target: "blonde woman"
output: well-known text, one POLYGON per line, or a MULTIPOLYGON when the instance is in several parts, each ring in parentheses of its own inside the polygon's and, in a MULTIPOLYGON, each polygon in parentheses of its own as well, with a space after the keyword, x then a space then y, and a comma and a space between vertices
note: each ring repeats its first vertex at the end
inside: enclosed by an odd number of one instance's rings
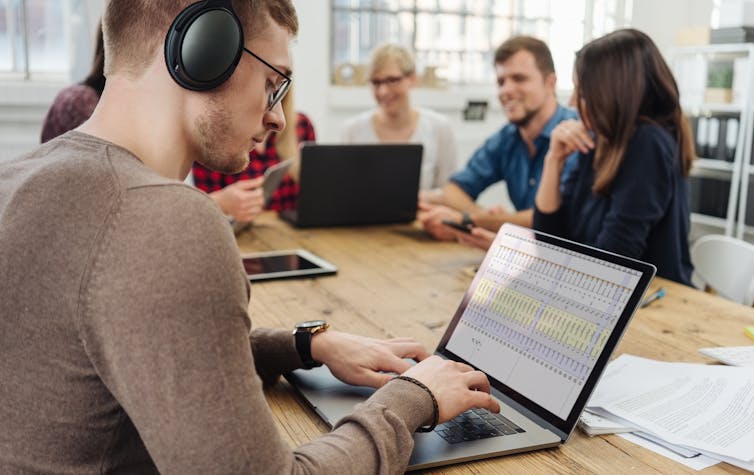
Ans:
POLYGON ((413 55, 404 47, 393 44, 386 44, 376 48, 371 55, 368 74, 377 108, 363 113, 347 121, 342 132, 342 142, 347 143, 421 143, 424 147, 420 185, 420 190, 429 190, 444 185, 452 173, 456 171, 456 146, 453 131, 449 120, 444 116, 428 109, 413 107, 410 101, 410 90, 418 83, 413 55))

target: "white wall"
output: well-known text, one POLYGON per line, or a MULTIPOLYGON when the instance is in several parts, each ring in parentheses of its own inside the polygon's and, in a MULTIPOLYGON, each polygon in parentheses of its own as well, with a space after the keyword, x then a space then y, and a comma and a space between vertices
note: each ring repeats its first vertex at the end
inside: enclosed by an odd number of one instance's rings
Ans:
POLYGON ((678 29, 685 27, 709 27, 711 13, 713 5, 713 0, 633 0, 632 26, 643 31, 651 36, 662 52, 667 56, 667 52, 673 47, 678 29))

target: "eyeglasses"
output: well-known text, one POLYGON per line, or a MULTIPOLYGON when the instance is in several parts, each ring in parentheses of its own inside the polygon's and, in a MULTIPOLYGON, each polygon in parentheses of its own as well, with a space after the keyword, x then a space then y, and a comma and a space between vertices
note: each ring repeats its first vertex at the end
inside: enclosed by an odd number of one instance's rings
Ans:
POLYGON ((268 110, 270 111, 284 98, 290 87, 293 79, 245 47, 243 47, 243 50, 271 69, 280 76, 279 84, 273 85, 273 90, 268 95, 268 110))
POLYGON ((391 87, 395 85, 404 79, 407 76, 405 75, 401 76, 390 76, 380 79, 373 78, 369 80, 373 88, 377 88, 381 85, 386 85, 391 87))

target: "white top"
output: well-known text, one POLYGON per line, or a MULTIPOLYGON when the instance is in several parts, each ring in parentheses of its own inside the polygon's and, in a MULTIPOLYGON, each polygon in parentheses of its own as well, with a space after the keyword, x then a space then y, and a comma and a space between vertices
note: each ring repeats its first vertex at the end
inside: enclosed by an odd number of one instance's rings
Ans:
MULTIPOLYGON (((457 170, 456 145, 452 127, 448 118, 431 110, 418 108, 419 116, 417 127, 407 143, 419 143, 424 146, 423 150, 422 167, 420 182, 420 189, 425 190, 445 186, 451 174, 457 170)), ((372 122, 376 110, 371 110, 360 114, 348 120, 342 129, 341 138, 343 143, 380 143, 372 122)))

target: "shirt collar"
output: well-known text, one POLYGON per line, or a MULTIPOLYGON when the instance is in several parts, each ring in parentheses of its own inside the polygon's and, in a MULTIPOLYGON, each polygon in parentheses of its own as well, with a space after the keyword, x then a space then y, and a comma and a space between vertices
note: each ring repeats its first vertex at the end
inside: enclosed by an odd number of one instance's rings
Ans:
POLYGON ((569 109, 558 104, 555 112, 553 115, 545 125, 538 137, 545 137, 549 139, 552 131, 561 121, 565 120, 568 116, 569 109))

